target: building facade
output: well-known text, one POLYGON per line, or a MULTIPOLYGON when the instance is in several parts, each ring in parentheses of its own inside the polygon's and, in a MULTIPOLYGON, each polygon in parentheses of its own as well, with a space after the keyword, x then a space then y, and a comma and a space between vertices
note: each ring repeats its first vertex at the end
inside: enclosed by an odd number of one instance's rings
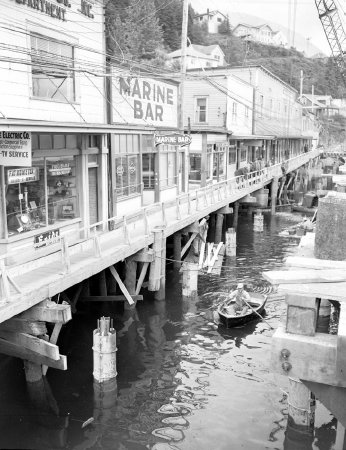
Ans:
POLYGON ((219 32, 219 27, 227 18, 224 14, 217 10, 210 11, 208 8, 206 13, 196 15, 194 19, 194 22, 201 25, 202 24, 206 24, 207 26, 208 33, 213 34, 215 34, 219 32))
MULTIPOLYGON (((201 45, 192 44, 187 47, 186 52, 186 68, 190 69, 225 66, 225 55, 220 46, 218 45, 203 46, 201 45)), ((175 51, 168 54, 169 61, 169 65, 181 65, 181 49, 175 51)))
POLYGON ((274 31, 269 25, 265 24, 260 25, 256 26, 243 23, 240 23, 234 27, 233 31, 233 35, 244 39, 245 40, 258 42, 267 45, 272 45, 286 47, 288 43, 287 39, 282 31, 274 31))

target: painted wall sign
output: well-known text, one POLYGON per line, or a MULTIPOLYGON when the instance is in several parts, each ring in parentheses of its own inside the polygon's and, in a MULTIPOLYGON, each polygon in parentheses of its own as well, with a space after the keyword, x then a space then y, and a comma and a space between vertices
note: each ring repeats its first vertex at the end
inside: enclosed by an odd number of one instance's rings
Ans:
POLYGON ((7 184, 14 184, 30 182, 39 180, 39 168, 37 167, 33 167, 29 168, 13 169, 8 169, 7 172, 7 184))
POLYGON ((34 236, 34 248, 37 249, 59 242, 60 238, 60 233, 59 229, 54 229, 56 230, 51 230, 47 232, 34 236))
POLYGON ((154 80, 148 78, 124 77, 114 75, 112 82, 112 97, 115 107, 113 110, 113 123, 127 123, 145 125, 151 125, 163 127, 177 127, 177 99, 178 91, 177 86, 160 81, 154 80))
POLYGON ((0 134, 0 165, 9 166, 15 166, 26 167, 31 165, 31 157, 32 153, 31 146, 31 132, 26 132, 2 131, 0 134))
MULTIPOLYGON (((16 3, 26 5, 31 8, 39 11, 53 18, 56 18, 63 21, 66 21, 66 9, 51 2, 46 0, 15 0, 16 3)), ((62 4, 70 9, 71 6, 69 0, 56 0, 58 4, 62 4)))
POLYGON ((191 144, 192 140, 191 136, 190 135, 180 134, 172 134, 168 135, 154 135, 155 145, 163 144, 167 144, 175 146, 185 146, 191 144))

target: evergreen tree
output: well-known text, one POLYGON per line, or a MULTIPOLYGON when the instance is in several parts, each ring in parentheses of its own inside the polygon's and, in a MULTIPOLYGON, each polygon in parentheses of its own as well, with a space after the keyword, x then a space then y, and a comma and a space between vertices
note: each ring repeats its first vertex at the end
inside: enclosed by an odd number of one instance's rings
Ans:
POLYGON ((183 0, 174 0, 167 4, 167 0, 155 0, 157 15, 161 27, 163 32, 163 37, 165 46, 168 51, 173 51, 181 47, 182 14, 183 16, 183 0))

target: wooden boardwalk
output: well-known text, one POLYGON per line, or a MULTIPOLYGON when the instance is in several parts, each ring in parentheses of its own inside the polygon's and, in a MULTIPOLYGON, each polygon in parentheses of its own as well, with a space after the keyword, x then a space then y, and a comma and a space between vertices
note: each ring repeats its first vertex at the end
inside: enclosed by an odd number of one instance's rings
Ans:
MULTIPOLYGON (((10 266, 11 254, 0 255, 1 287, 0 310, 0 323, 92 276, 152 244, 154 240, 153 228, 159 226, 164 228, 164 237, 169 236, 211 213, 265 186, 275 178, 282 176, 281 165, 279 164, 254 173, 249 177, 237 177, 181 195, 174 200, 149 206, 122 217, 109 218, 107 223, 98 223, 87 230, 81 229, 80 233, 88 236, 77 241, 70 238, 68 234, 63 234, 57 244, 51 245, 51 253, 41 258, 20 264, 10 266)), ((288 172, 296 169, 319 155, 319 151, 315 150, 295 157, 288 161, 288 172)), ((15 252, 21 252, 19 247, 15 252)))

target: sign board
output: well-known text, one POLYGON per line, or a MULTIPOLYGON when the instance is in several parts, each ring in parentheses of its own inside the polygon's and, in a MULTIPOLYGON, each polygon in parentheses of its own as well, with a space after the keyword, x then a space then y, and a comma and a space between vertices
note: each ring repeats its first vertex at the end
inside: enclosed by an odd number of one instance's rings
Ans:
POLYGON ((112 119, 113 123, 120 123, 175 128, 178 124, 178 89, 176 85, 148 78, 127 77, 114 73, 112 80, 112 103, 117 106, 112 111, 113 117, 112 119))
POLYGON ((51 230, 47 232, 42 233, 38 235, 34 236, 34 248, 37 249, 51 245, 60 241, 60 233, 59 229, 54 229, 56 230, 51 230))
POLYGON ((51 176, 57 176, 68 175, 71 173, 72 169, 69 164, 70 163, 55 163, 57 164, 53 164, 49 167, 48 171, 51 176))
POLYGON ((31 132, 9 131, 0 131, 0 165, 9 166, 17 166, 24 167, 31 166, 32 147, 31 146, 31 132))
POLYGON ((32 167, 28 168, 24 168, 8 169, 7 172, 7 184, 12 184, 25 183, 39 180, 39 168, 37 167, 32 167))
POLYGON ((177 146, 183 146, 190 145, 192 140, 191 136, 190 135, 180 134, 174 133, 176 134, 164 135, 156 135, 154 136, 155 146, 161 144, 177 146))

